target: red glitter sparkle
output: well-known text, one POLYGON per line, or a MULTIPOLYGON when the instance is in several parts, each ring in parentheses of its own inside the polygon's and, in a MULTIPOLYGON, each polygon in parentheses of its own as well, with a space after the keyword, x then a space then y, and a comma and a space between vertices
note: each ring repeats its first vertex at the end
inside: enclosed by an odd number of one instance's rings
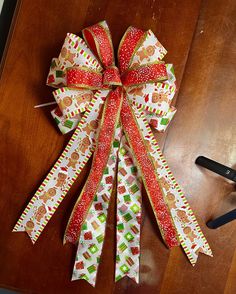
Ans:
POLYGON ((106 104, 104 108, 103 120, 103 124, 101 126, 99 134, 90 174, 86 182, 83 190, 76 204, 66 230, 64 238, 65 242, 69 242, 73 243, 77 242, 81 229, 84 220, 87 214, 88 209, 96 193, 109 157, 111 146, 113 142, 113 138, 120 109, 122 101, 122 89, 118 87, 107 97, 106 104))
POLYGON ((171 247, 179 245, 179 243, 176 235, 176 231, 171 218, 170 213, 163 199, 163 195, 159 185, 158 180, 155 174, 155 170, 153 165, 148 155, 145 144, 141 135, 133 114, 131 107, 128 102, 126 97, 124 97, 121 112, 121 122, 124 130, 134 154, 141 171, 144 182, 145 187, 148 193, 149 198, 151 203, 159 226, 162 232, 165 241, 168 247, 172 248, 171 247))

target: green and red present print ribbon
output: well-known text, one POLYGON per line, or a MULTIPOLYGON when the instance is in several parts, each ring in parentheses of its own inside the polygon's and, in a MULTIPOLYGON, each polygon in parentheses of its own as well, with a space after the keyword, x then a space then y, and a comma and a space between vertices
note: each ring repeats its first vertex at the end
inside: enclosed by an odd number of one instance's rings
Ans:
POLYGON ((141 184, 145 187, 158 225, 165 244, 170 248, 180 243, 192 264, 196 263, 199 252, 212 256, 211 250, 183 193, 172 174, 163 156, 150 127, 161 132, 165 130, 177 110, 170 105, 176 90, 173 66, 162 61, 166 51, 151 31, 144 31, 130 26, 121 40, 118 51, 118 67, 116 66, 111 36, 107 23, 104 21, 82 30, 84 39, 72 34, 68 33, 58 58, 53 58, 47 81, 48 85, 57 88, 53 93, 58 106, 51 113, 63 134, 75 129, 74 134, 61 155, 25 209, 12 231, 26 231, 34 244, 94 151, 91 170, 72 212, 64 236, 64 242, 78 243, 72 280, 83 279, 95 286, 105 233, 107 213, 114 182, 117 174, 117 239, 115 281, 127 276, 138 282, 139 275, 141 205, 141 184))

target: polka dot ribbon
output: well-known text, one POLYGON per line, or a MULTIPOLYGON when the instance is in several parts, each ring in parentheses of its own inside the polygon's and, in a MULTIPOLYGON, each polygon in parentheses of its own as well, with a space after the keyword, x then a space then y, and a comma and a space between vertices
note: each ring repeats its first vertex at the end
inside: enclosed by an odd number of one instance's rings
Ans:
POLYGON ((117 197, 117 246, 116 281, 126 275, 138 282, 138 274, 141 207, 141 181, 145 188, 163 239, 169 249, 180 243, 192 264, 196 263, 199 252, 212 256, 211 250, 181 189, 172 174, 163 156, 150 127, 163 133, 177 110, 170 105, 176 90, 174 71, 172 64, 166 64, 161 60, 167 52, 150 30, 146 32, 130 26, 122 38, 118 50, 118 66, 116 66, 111 36, 107 23, 104 21, 82 30, 83 39, 68 32, 59 57, 53 59, 47 81, 48 85, 57 88, 53 93, 58 105, 51 113, 62 133, 66 133, 75 128, 74 134, 63 152, 25 209, 12 231, 26 231, 34 244, 94 151, 91 170, 72 212, 65 231, 64 242, 79 243, 73 275, 73 279, 85 279, 95 286, 97 269, 103 245, 107 210, 115 174, 118 173, 117 197))

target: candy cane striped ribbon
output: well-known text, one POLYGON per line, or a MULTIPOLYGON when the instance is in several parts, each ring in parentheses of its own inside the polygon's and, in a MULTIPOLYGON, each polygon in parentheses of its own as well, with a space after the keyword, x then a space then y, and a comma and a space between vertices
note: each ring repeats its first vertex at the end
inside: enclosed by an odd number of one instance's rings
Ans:
POLYGON ((98 124, 98 118, 99 114, 98 110, 104 103, 106 97, 109 92, 108 90, 97 91, 88 108, 69 142, 61 155, 49 173, 32 198, 14 227, 13 231, 26 231, 34 244, 52 216, 70 188, 80 173, 82 169, 90 157, 94 148, 95 140, 96 127, 98 124), (97 122, 94 124, 89 124, 92 122, 97 122))

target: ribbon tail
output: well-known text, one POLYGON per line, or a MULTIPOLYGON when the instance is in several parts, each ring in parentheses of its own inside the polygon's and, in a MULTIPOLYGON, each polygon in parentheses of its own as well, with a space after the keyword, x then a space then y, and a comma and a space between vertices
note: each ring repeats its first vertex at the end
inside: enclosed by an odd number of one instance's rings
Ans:
POLYGON ((109 91, 97 91, 88 108, 75 131, 71 139, 61 155, 51 170, 30 201, 17 222, 12 232, 17 232, 26 231, 33 243, 35 243, 50 219, 74 182, 78 176, 94 150, 96 129, 95 124, 89 124, 93 121, 97 121, 99 118, 99 113, 98 109, 103 105, 105 97, 106 97, 109 91))
POLYGON ((125 95, 123 102, 121 113, 121 122, 127 139, 132 149, 134 157, 141 174, 143 181, 145 187, 158 225, 164 241, 169 248, 179 245, 177 233, 168 207, 165 200, 161 184, 160 184, 153 161, 150 155, 144 140, 142 132, 141 133, 142 128, 138 124, 133 111, 125 95))
POLYGON ((115 133, 116 127, 118 123, 123 96, 121 88, 116 88, 116 90, 110 93, 107 98, 105 104, 99 130, 97 142, 90 173, 83 189, 75 205, 68 223, 64 237, 64 243, 68 242, 75 243, 78 241, 82 226, 93 200, 96 194, 103 175, 105 169, 107 164, 115 133))
POLYGON ((97 273, 104 242, 106 225, 107 213, 110 201, 113 185, 115 178, 117 158, 117 152, 119 147, 121 135, 121 131, 120 127, 117 127, 113 144, 113 148, 111 150, 106 168, 103 174, 101 182, 96 195, 90 208, 85 221, 83 224, 80 237, 72 276, 72 280, 84 279, 95 288, 97 273))
POLYGON ((141 211, 141 182, 140 175, 134 163, 128 143, 124 135, 123 134, 118 154, 119 158, 118 165, 117 200, 117 216, 116 237, 117 241, 116 248, 116 265, 115 280, 117 281, 121 279, 126 275, 137 283, 139 282, 139 270, 140 248, 140 233, 141 211))
POLYGON ((179 238, 182 247, 193 267, 197 261, 199 252, 203 253, 209 256, 213 256, 211 249, 205 237, 202 232, 194 214, 182 190, 170 170, 153 134, 149 126, 144 114, 141 109, 134 108, 136 117, 140 127, 142 129, 145 140, 156 168, 157 173, 164 192, 165 198, 170 210, 179 238))

